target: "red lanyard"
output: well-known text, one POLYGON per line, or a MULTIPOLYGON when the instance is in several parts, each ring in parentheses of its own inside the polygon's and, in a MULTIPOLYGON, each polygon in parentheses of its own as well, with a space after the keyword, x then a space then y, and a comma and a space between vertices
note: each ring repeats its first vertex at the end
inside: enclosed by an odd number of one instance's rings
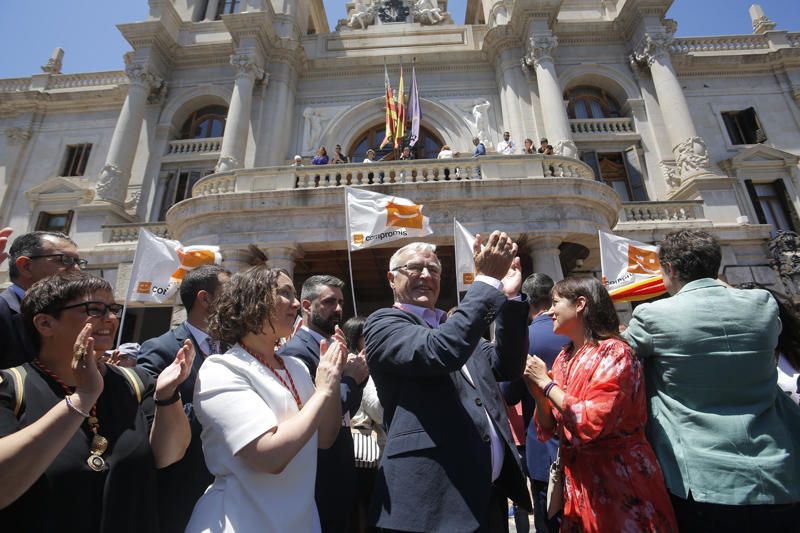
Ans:
POLYGON ((302 402, 290 372, 281 358, 281 357, 276 354, 274 356, 280 366, 281 370, 285 371, 289 381, 288 383, 284 379, 270 363, 266 359, 264 356, 247 347, 244 343, 240 342, 240 344, 245 351, 255 358, 270 370, 285 388, 290 391, 299 410, 302 408, 302 402))
MULTIPOLYGON (((102 472, 108 468, 106 463, 102 456, 107 449, 109 444, 107 439, 99 434, 100 425, 96 413, 96 403, 90 408, 90 415, 86 420, 89 428, 93 435, 90 447, 90 455, 86 462, 91 469, 97 472, 102 472)), ((51 370, 44 365, 37 357, 31 363, 59 384, 63 390, 66 396, 72 394, 72 390, 51 370)))

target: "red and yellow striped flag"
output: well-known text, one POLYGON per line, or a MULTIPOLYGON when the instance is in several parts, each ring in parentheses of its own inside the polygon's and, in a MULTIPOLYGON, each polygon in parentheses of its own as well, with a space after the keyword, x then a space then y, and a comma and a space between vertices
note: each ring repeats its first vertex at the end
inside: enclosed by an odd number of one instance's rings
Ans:
POLYGON ((396 124, 394 129, 395 137, 394 147, 397 149, 401 148, 405 138, 406 108, 405 103, 403 68, 401 64, 400 71, 400 78, 397 97, 396 116, 396 124))
POLYGON ((396 117, 397 115, 395 106, 394 97, 391 86, 386 65, 384 65, 385 71, 385 103, 386 107, 385 136, 380 145, 380 149, 382 149, 394 140, 396 117))

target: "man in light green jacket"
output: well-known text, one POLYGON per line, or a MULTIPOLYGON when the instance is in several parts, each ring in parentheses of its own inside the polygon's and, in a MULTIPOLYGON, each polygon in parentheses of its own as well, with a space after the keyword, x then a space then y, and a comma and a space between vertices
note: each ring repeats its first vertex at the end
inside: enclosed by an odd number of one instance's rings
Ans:
POLYGON ((781 328, 776 302, 766 290, 735 290, 716 280, 721 261, 720 246, 713 236, 703 231, 681 231, 668 234, 660 246, 659 257, 670 298, 637 306, 624 336, 644 362, 649 406, 647 434, 659 460, 672 498, 681 531, 798 531, 800 523, 800 408, 777 389, 775 348, 781 328))

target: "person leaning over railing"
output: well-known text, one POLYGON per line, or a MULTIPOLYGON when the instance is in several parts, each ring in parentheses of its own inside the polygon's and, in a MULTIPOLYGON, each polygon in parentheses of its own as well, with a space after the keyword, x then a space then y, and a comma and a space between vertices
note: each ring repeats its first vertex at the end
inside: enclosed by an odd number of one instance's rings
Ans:
POLYGON ((66 271, 40 280, 28 290, 22 304, 23 320, 38 350, 33 362, 2 371, 0 383, 0 462, 0 523, 14 531, 140 532, 157 530, 156 469, 168 466, 182 458, 190 439, 190 427, 176 390, 189 374, 194 354, 192 346, 181 347, 173 363, 162 372, 156 381, 143 371, 97 362, 103 353, 112 347, 122 306, 115 303, 109 282, 81 271, 66 271))

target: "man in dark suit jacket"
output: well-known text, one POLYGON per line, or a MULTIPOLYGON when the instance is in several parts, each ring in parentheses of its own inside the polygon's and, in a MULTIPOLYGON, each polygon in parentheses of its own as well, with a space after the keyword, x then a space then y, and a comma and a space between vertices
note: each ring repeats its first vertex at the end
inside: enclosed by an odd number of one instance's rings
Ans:
POLYGON ((156 378, 164 369, 172 363, 179 349, 189 340, 194 346, 196 354, 189 377, 178 388, 192 431, 192 439, 182 460, 158 471, 160 530, 164 533, 180 532, 184 531, 196 502, 214 479, 206 467, 202 449, 200 435, 202 428, 194 413, 192 400, 197 373, 206 356, 222 351, 207 333, 210 308, 222 285, 228 281, 231 273, 217 265, 204 265, 189 272, 182 282, 180 289, 181 301, 187 312, 187 319, 174 329, 158 337, 144 342, 140 348, 137 364, 156 378))
POLYGON ((475 261, 477 277, 457 309, 444 324, 445 313, 435 308, 440 289, 441 266, 433 245, 415 242, 398 250, 391 259, 388 278, 394 293, 395 307, 373 312, 365 327, 367 361, 383 407, 388 433, 370 512, 370 523, 389 530, 424 532, 508 531, 506 497, 530 511, 530 497, 497 381, 521 377, 527 352, 527 302, 518 296, 521 280, 516 244, 503 233, 493 232, 484 248, 476 238, 475 261), (496 317, 495 344, 482 340, 482 334, 496 317))
MULTIPOLYGON (((360 406, 364 386, 369 375, 365 359, 351 355, 343 371, 340 389, 344 419, 338 438, 328 450, 318 450, 318 458, 315 497, 323 533, 349 532, 349 518, 354 506, 356 490, 356 479, 353 444, 349 426, 349 416, 353 416, 360 406)), ((320 358, 320 341, 333 335, 336 327, 342 322, 344 282, 334 276, 318 275, 305 280, 301 292, 301 301, 304 324, 287 344, 278 351, 279 355, 296 357, 306 363, 313 380, 320 358)))
POLYGON ((16 237, 9 251, 9 276, 13 284, 0 294, 0 337, 4 343, 4 349, 0 351, 0 368, 10 368, 31 360, 36 354, 31 340, 25 331, 20 314, 20 305, 26 291, 37 281, 58 272, 87 265, 86 261, 79 258, 77 246, 67 235, 57 232, 36 231, 16 237))

